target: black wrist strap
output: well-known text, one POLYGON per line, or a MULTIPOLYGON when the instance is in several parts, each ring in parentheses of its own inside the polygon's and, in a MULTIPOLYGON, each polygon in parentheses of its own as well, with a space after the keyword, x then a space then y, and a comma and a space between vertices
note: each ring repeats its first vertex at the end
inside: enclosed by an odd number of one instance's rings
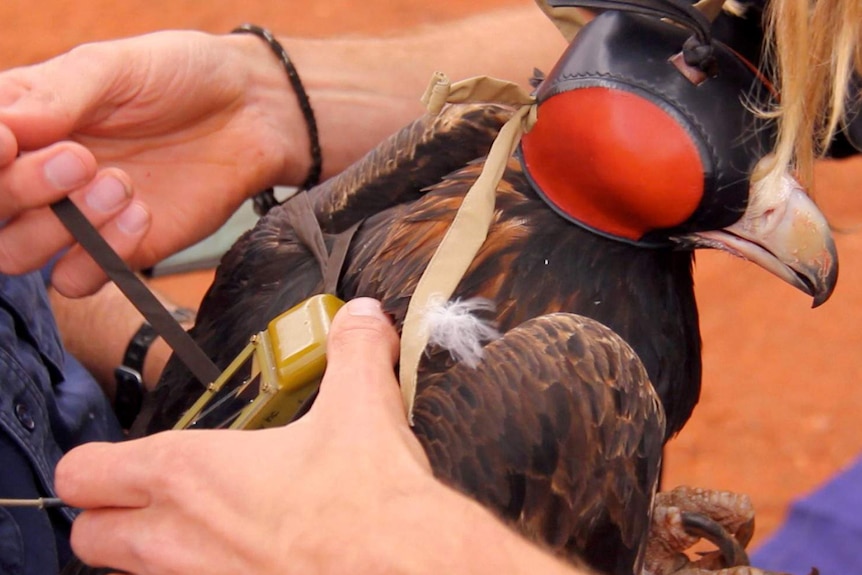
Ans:
POLYGON ((116 384, 114 404, 114 411, 123 429, 129 429, 140 411, 145 393, 143 378, 143 371, 144 361, 151 345, 158 335, 154 328, 148 323, 144 323, 133 336, 126 349, 121 365, 116 368, 114 372, 116 384))
MULTIPOLYGON (((123 429, 129 429, 141 410, 146 390, 144 379, 144 364, 148 351, 159 334, 146 320, 134 334, 127 347, 120 365, 114 371, 116 386, 115 390, 114 411, 123 429)), ((194 322, 195 311, 185 308, 178 308, 170 312, 174 320, 181 324, 194 322)))

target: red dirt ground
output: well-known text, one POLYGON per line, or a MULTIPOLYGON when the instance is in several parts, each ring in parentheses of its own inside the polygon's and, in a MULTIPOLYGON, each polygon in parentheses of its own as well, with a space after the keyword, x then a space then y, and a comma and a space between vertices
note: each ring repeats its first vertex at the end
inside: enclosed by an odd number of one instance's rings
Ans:
MULTIPOLYGON (((821 308, 811 311, 809 299, 754 266, 717 253, 698 254, 696 277, 704 343, 705 378, 701 402, 690 424, 668 447, 666 485, 689 484, 750 493, 758 511, 758 540, 773 531, 782 519, 789 501, 811 490, 862 453, 859 419, 862 414, 862 357, 862 332, 857 323, 862 304, 862 235, 855 231, 862 222, 862 160, 824 163, 817 172, 816 198, 835 225, 845 231, 836 234, 841 263, 841 278, 833 298, 821 308)), ((377 33, 421 23, 430 23, 491 7, 517 4, 528 0, 490 0, 421 2, 417 0, 330 1, 301 3, 254 0, 226 0, 204 3, 194 0, 44 0, 38 1, 4 0, 0 5, 0 69, 32 62, 51 56, 82 42, 119 37, 168 28, 187 28, 221 33, 246 20, 265 25, 281 33, 320 36, 347 33, 377 33)), ((161 287, 185 303, 196 304, 211 275, 207 272, 158 280, 161 287)))

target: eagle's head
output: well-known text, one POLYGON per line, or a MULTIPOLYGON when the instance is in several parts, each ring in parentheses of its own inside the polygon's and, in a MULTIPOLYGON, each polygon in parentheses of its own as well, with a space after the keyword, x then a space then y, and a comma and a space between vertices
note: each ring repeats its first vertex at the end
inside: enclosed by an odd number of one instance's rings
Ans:
POLYGON ((813 297, 815 307, 829 299, 837 279, 838 265, 836 249, 826 219, 790 173, 780 178, 754 179, 757 166, 768 159, 775 137, 774 125, 756 112, 775 96, 769 82, 739 54, 716 40, 692 46, 694 35, 679 25, 652 17, 619 12, 605 12, 586 25, 537 90, 538 111, 536 125, 523 138, 519 152, 524 169, 536 191, 564 218, 604 236, 650 248, 718 248, 753 261, 813 297))

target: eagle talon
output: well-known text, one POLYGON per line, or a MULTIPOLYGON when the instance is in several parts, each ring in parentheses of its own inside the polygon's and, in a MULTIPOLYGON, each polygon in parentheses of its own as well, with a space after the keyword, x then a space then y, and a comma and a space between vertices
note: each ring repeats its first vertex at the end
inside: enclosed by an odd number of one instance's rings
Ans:
MULTIPOLYGON (((733 567, 725 568, 715 570, 700 568, 687 568, 674 572, 674 575, 791 575, 786 573, 760 569, 755 567, 747 566, 737 566, 733 567)), ((819 575, 819 571, 813 568, 809 575, 819 575)))
MULTIPOLYGON (((717 521, 702 513, 681 512, 682 528, 689 534, 707 540, 717 547, 720 559, 725 566, 741 566, 750 564, 747 554, 742 544, 717 521)), ((711 558, 714 554, 710 553, 704 555, 701 561, 711 558)))
MULTIPOLYGON (((754 531, 754 511, 748 496, 736 493, 680 486, 670 491, 656 494, 642 575, 788 575, 783 573, 750 566, 745 548, 752 538, 754 531), (684 552, 701 539, 706 539, 716 546, 719 550, 702 554, 700 558, 693 561, 684 552)), ((818 569, 813 568, 809 575, 819 575, 818 569)))
MULTIPOLYGON (((680 486, 671 491, 657 494, 654 503, 653 516, 647 547, 644 572, 652 575, 712 573, 721 573, 727 569, 748 568, 749 562, 745 548, 753 535, 754 527, 754 512, 749 498, 742 494, 680 486), (702 539, 706 539, 717 547, 716 551, 705 553, 697 560, 690 560, 684 552, 702 539)), ((727 571, 727 575, 748 575, 747 570, 727 571)))
MULTIPOLYGON (((701 568, 687 569, 683 569, 674 573, 674 575, 791 575, 788 573, 784 573, 777 571, 768 571, 764 569, 760 569, 746 565, 739 565, 735 567, 730 567, 723 569, 705 569, 701 568)), ((819 575, 818 569, 812 569, 810 575, 819 575)))

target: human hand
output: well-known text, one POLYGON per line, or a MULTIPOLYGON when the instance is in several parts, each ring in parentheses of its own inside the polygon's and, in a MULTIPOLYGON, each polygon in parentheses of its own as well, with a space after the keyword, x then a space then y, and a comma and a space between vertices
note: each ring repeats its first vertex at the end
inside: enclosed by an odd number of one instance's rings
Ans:
POLYGON ((133 574, 167 575, 184 573, 278 575, 317 573, 377 574, 382 573, 429 574, 441 573, 587 575, 566 565, 509 529, 479 504, 434 479, 424 451, 409 428, 393 368, 398 346, 396 333, 375 300, 359 299, 348 302, 334 318, 328 342, 328 365, 316 401, 305 417, 286 427, 256 431, 172 431, 117 444, 87 444, 70 452, 60 461, 56 473, 57 492, 66 503, 85 509, 72 526, 72 547, 79 558, 95 566, 109 565, 133 574))
MULTIPOLYGON (((84 45, 44 63, 0 73, 0 219, 6 223, 0 231, 0 272, 19 273, 38 268, 62 248, 74 242, 47 206, 68 194, 121 256, 137 267, 148 266, 212 232, 253 192, 272 185, 303 179, 309 161, 305 130, 294 96, 279 62, 260 39, 246 35, 215 36, 192 32, 162 32, 125 40, 84 45)), ((75 296, 91 293, 106 280, 103 273, 78 245, 57 264, 51 283, 64 295, 75 296)))
POLYGON ((348 573, 379 572, 388 555, 402 553, 407 527, 434 516, 416 515, 430 493, 451 492, 433 479, 425 454, 407 425, 393 367, 397 352, 397 335, 375 301, 364 299, 350 301, 334 320, 328 344, 329 363, 315 404, 306 416, 287 427, 258 431, 174 431, 120 444, 87 444, 72 451, 58 464, 56 478, 58 493, 69 504, 86 509, 73 524, 72 545, 79 558, 93 565, 108 565, 134 573, 307 573, 327 570, 348 573))

